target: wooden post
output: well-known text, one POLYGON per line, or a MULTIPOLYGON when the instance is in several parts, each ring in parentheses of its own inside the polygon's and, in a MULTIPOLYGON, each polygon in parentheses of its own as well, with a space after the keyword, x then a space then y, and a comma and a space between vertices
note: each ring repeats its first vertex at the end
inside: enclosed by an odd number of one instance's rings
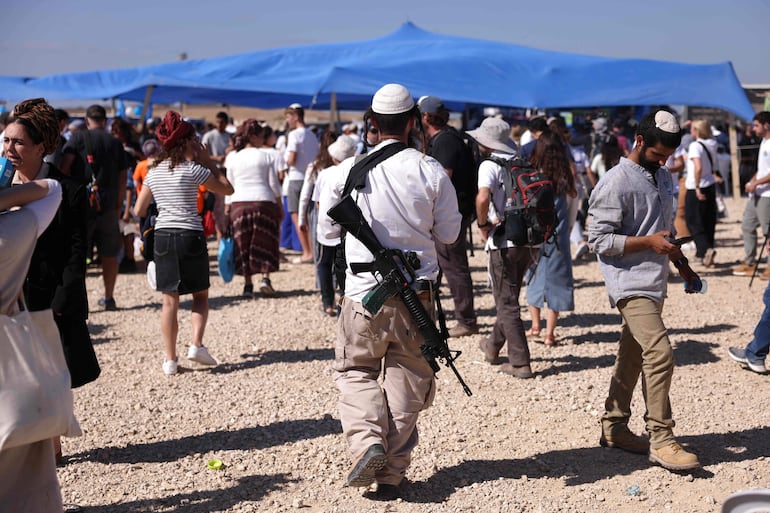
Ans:
POLYGON ((330 101, 330 108, 329 120, 330 128, 334 133, 338 132, 339 117, 339 113, 337 109, 337 100, 336 93, 332 91, 330 101))
POLYGON ((138 126, 139 133, 143 132, 145 127, 147 114, 151 97, 154 87, 153 85, 149 85, 146 90, 140 120, 138 126))
POLYGON ((739 199, 741 194, 740 185, 740 163, 738 146, 737 141, 737 134, 734 124, 729 124, 729 139, 731 158, 731 173, 732 193, 733 199, 739 199))

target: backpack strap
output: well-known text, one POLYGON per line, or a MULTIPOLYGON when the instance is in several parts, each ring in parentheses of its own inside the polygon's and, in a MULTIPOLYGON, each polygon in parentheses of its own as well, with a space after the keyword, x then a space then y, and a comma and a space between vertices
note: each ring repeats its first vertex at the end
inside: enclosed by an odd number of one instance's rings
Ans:
POLYGON ((343 198, 351 193, 353 189, 360 190, 365 186, 366 176, 371 169, 381 162, 389 158, 399 152, 407 148, 407 145, 401 142, 394 142, 375 152, 368 155, 356 162, 349 172, 341 197, 343 198))
POLYGON ((702 146, 707 156, 710 163, 711 169, 712 174, 714 174, 719 171, 715 169, 714 166, 712 157, 708 148, 702 141, 695 141, 698 143, 702 146))

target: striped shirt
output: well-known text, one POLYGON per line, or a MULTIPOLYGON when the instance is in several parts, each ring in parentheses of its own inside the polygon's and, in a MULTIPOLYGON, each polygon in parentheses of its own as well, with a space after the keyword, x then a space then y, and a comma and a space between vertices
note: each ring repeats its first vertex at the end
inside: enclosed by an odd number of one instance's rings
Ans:
POLYGON ((198 185, 203 184, 211 174, 208 169, 196 163, 187 161, 177 165, 174 169, 169 169, 170 161, 164 160, 155 167, 151 168, 144 183, 151 190, 159 212, 155 228, 178 228, 199 231, 203 230, 202 221, 197 209, 197 201, 198 185))

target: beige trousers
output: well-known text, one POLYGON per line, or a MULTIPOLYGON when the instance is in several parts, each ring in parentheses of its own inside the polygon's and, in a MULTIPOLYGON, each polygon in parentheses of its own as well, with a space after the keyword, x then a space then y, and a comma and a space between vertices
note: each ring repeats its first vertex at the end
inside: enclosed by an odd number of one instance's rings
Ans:
MULTIPOLYGON (((354 458, 359 458, 372 444, 382 444, 387 454, 387 465, 375 475, 377 483, 399 485, 411 460, 411 453, 418 443, 417 421, 419 412, 432 404, 435 388, 433 371, 420 352, 423 339, 409 313, 399 298, 389 298, 374 317, 361 304, 344 297, 341 310, 335 353, 335 381, 340 393, 338 407, 344 435, 354 458), (377 381, 382 373, 382 382, 377 381)), ((432 315, 433 309, 428 299, 422 303, 432 315)))
POLYGON ((674 441, 672 428, 675 424, 672 418, 669 394, 674 367, 673 351, 661 316, 663 304, 644 297, 633 297, 618 301, 617 306, 623 318, 618 353, 602 420, 603 433, 610 435, 626 428, 631 414, 630 406, 634 389, 641 373, 642 381, 642 391, 647 408, 644 417, 652 448, 659 448, 674 441))

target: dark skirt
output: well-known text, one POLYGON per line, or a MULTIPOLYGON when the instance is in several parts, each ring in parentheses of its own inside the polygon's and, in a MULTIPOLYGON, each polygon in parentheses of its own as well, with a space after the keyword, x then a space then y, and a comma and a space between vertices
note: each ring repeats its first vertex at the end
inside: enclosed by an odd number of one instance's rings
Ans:
POLYGON ((235 247, 235 272, 239 275, 252 275, 275 272, 279 269, 279 229, 281 220, 278 206, 273 202, 236 202, 231 205, 231 217, 235 247))

